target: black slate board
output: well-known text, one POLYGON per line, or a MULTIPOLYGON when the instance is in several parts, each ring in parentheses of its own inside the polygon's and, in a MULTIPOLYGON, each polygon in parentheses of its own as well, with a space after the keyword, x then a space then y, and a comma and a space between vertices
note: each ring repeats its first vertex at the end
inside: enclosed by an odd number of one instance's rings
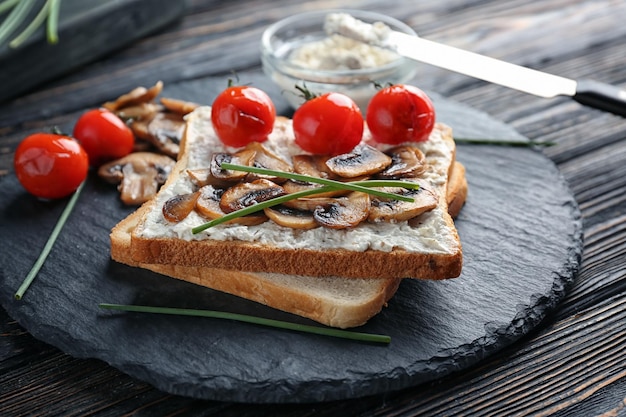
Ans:
MULTIPOLYGON (((208 319, 117 313, 99 310, 96 303, 107 302, 225 310, 308 323, 303 319, 247 301, 109 261, 108 230, 131 210, 119 204, 115 190, 91 177, 67 225, 36 280, 21 302, 14 301, 12 296, 38 255, 66 202, 41 202, 24 193, 12 174, 0 179, 3 198, 0 202, 0 301, 8 313, 35 336, 74 356, 99 359, 166 392, 204 399, 262 403, 309 402, 351 398, 390 391, 433 380, 470 366, 528 333, 564 295, 578 268, 582 249, 582 226, 577 204, 554 164, 537 151, 527 148, 460 144, 457 158, 465 164, 471 192, 456 224, 464 247, 464 268, 461 278, 440 282, 405 280, 387 308, 359 330, 391 335, 389 347, 208 319)), ((526 141, 510 127, 472 109, 434 95, 439 120, 453 125, 458 136, 526 141)), ((164 95, 206 103, 227 81, 220 78, 167 86, 164 95)), ((279 93, 260 73, 240 74, 240 79, 266 88, 282 113, 290 113, 279 93)))
MULTIPOLYGON (((58 28, 59 42, 55 45, 47 44, 44 27, 40 28, 32 37, 18 48, 10 48, 8 44, 32 19, 44 2, 39 0, 23 24, 8 41, 0 45, 0 102, 17 96, 42 83, 53 79, 93 60, 122 47, 148 34, 181 17, 186 5, 184 1, 156 0, 63 0, 60 7, 58 28)), ((7 14, 0 16, 1 22, 7 14)))

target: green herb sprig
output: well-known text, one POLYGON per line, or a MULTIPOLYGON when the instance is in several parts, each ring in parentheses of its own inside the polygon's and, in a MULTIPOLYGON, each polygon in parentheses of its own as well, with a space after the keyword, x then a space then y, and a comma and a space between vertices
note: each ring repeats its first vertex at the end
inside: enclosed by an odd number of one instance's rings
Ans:
POLYGON ((320 335, 367 342, 387 344, 391 343, 391 337, 386 335, 366 333, 330 328, 307 325, 241 314, 209 310, 188 309, 118 304, 100 303, 99 307, 104 309, 133 312, 188 316, 223 319, 249 323, 283 329, 320 335))
POLYGON ((506 140, 501 140, 478 138, 461 138, 455 137, 454 141, 458 143, 485 145, 505 146, 516 147, 531 147, 536 146, 540 147, 542 146, 546 147, 553 146, 557 143, 553 142, 547 142, 528 140, 529 141, 506 140))
MULTIPOLYGON (((20 33, 9 43, 9 47, 16 48, 20 47, 47 19, 46 32, 47 42, 55 45, 58 41, 58 23, 61 0, 47 0, 37 14, 24 30, 20 33)), ((36 0, 4 0, 0 5, 0 14, 5 12, 11 10, 0 25, 0 45, 8 39, 22 24, 36 3, 36 0)))
POLYGON ((210 228, 237 218, 260 211, 267 208, 292 200, 339 189, 345 189, 362 192, 375 195, 384 198, 413 202, 413 198, 393 193, 389 193, 371 189, 369 187, 400 187, 410 189, 419 189, 419 184, 405 181, 389 180, 372 180, 358 181, 346 183, 298 174, 284 172, 255 167, 243 166, 227 163, 222 163, 220 167, 228 169, 237 170, 287 178, 308 182, 313 182, 324 185, 321 187, 292 193, 261 202, 230 213, 191 229, 192 233, 196 234, 210 228))
POLYGON ((43 249, 38 258, 14 296, 16 300, 21 300, 24 294, 34 280, 45 261, 56 241, 69 216, 73 209, 84 186, 85 182, 83 182, 74 193, 68 202, 57 222, 43 249))

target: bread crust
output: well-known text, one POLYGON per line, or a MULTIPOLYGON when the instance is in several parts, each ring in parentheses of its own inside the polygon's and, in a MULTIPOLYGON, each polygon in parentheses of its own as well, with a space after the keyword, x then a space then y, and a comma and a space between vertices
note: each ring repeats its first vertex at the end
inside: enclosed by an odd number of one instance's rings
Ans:
MULTIPOLYGON (((451 253, 431 252, 426 253, 410 252, 400 248, 394 248, 389 251, 366 250, 361 252, 342 249, 316 250, 310 249, 293 249, 270 246, 245 241, 201 240, 190 241, 168 237, 146 238, 140 233, 141 225, 132 233, 130 252, 135 262, 146 264, 172 264, 191 267, 216 268, 249 272, 271 272, 291 275, 298 274, 321 277, 334 275, 349 278, 376 277, 385 279, 400 278, 443 279, 458 277, 461 272, 463 260, 461 246, 452 218, 448 213, 448 202, 447 189, 445 185, 439 190, 442 219, 457 245, 456 249, 451 253)), ((182 154, 164 188, 186 169, 188 160, 188 141, 192 140, 188 128, 181 146, 182 154)), ((451 154, 450 164, 447 170, 449 177, 453 170, 455 159, 455 147, 450 127, 438 123, 436 128, 447 145, 451 154)))
MULTIPOLYGON (((146 269, 167 276, 251 300, 277 309, 304 317, 332 327, 345 328, 360 326, 379 313, 396 292, 400 283, 400 279, 391 279, 387 280, 372 278, 355 282, 352 288, 366 294, 356 301, 351 301, 343 294, 335 294, 328 296, 317 294, 300 283, 319 278, 303 277, 295 281, 288 277, 279 280, 260 274, 214 268, 194 267, 175 265, 138 263, 130 256, 131 234, 145 212, 151 208, 146 204, 117 224, 111 231, 111 257, 115 261, 132 266, 146 269)), ((340 278, 325 278, 335 280, 340 278)))

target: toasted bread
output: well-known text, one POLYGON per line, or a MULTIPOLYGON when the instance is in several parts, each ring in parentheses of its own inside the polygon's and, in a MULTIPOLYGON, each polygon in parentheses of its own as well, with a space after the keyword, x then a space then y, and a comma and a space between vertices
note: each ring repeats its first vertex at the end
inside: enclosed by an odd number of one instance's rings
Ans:
MULTIPOLYGON (((211 154, 224 149, 210 123, 210 107, 200 107, 188 116, 186 132, 177 164, 157 196, 151 201, 131 235, 130 251, 133 261, 142 264, 159 264, 222 269, 235 271, 258 272, 324 277, 335 276, 350 278, 374 277, 387 279, 408 278, 441 279, 456 277, 461 273, 462 255, 461 245, 452 219, 448 212, 447 182, 455 164, 455 146, 450 128, 438 123, 428 142, 416 144, 425 153, 428 169, 421 177, 439 197, 437 207, 409 221, 394 223, 368 223, 344 230, 333 230, 322 228, 310 230, 293 230, 268 222, 256 226, 220 225, 195 235, 191 233, 191 228, 207 221, 194 214, 173 226, 162 217, 162 205, 171 197, 191 190, 193 185, 186 172, 190 169, 208 166, 211 154)), ((289 120, 281 118, 276 122, 274 130, 264 145, 285 158, 303 151, 295 149, 289 120)))
MULTIPOLYGON (((360 326, 381 311, 398 289, 400 279, 384 279, 372 278, 348 279, 337 277, 312 277, 265 273, 255 273, 232 271, 214 268, 138 263, 130 257, 131 234, 145 213, 150 208, 149 204, 145 204, 115 226, 111 233, 111 257, 115 261, 132 266, 139 267, 167 276, 234 295, 267 305, 273 308, 302 316, 332 327, 346 328, 360 326)), ((452 215, 456 216, 464 203, 467 195, 467 184, 464 167, 457 161, 453 166, 446 194, 452 215)))

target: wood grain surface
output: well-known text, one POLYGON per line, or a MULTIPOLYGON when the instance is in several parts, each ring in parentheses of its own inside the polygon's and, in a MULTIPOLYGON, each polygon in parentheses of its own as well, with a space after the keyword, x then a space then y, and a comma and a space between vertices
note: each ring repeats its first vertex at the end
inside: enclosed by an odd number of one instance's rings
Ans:
MULTIPOLYGON (((75 359, 32 337, 0 309, 0 415, 195 416, 326 416, 441 415, 626 416, 626 206, 626 119, 580 106, 567 98, 541 99, 420 64, 420 86, 483 111, 511 125, 530 139, 557 142, 543 152, 556 162, 574 192, 584 218, 585 246, 581 271, 565 301, 532 334, 470 370, 422 386, 363 399, 318 404, 270 406, 201 401, 164 394, 96 360, 75 359)), ((524 0, 446 0, 431 2, 361 0, 349 1, 189 1, 185 19, 120 51, 0 106, 0 174, 12 176, 12 151, 25 134, 58 124, 71 123, 84 108, 95 106, 138 85, 148 85, 159 79, 169 83, 259 67, 258 41, 264 28, 276 20, 303 10, 343 7, 380 11, 405 21, 424 37, 573 79, 591 78, 626 88, 626 2, 619 0, 545 0, 537 3, 524 0)))

